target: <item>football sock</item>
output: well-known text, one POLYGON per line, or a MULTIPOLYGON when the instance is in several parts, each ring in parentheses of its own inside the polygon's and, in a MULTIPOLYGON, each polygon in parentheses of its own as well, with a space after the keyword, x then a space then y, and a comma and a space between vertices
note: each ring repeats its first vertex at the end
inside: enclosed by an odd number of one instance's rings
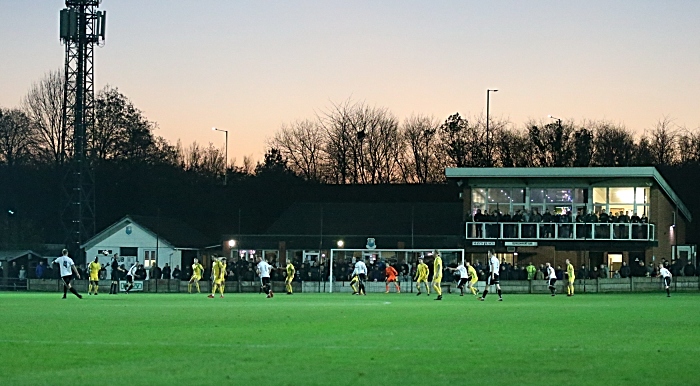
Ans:
POLYGON ((400 292, 401 290, 399 285, 397 283, 396 286, 397 292, 400 292))
POLYGON ((63 294, 64 298, 66 295, 68 290, 67 286, 64 285, 64 289, 63 294))
POLYGON ((488 289, 484 290, 484 291, 482 295, 482 299, 483 298, 485 299, 488 293, 488 289))
POLYGON ((93 290, 94 294, 97 294, 99 289, 99 285, 94 285, 93 290))
POLYGON ((574 287, 575 286, 571 285, 571 295, 574 295, 574 287))
POLYGON ((472 287, 470 288, 473 295, 476 295, 477 293, 477 291, 475 287, 472 287))
POLYGON ((219 291, 222 296, 223 296, 225 289, 225 284, 221 284, 220 286, 219 284, 219 291))
POLYGON ((89 283, 88 289, 88 293, 91 294, 92 294, 93 286, 93 284, 89 283))
POLYGON ((670 288, 666 288, 667 295, 671 296, 670 295, 670 288))
POLYGON ((386 291, 388 294, 389 290, 389 286, 387 283, 386 287, 386 291))
POLYGON ((191 293, 192 291, 192 284, 190 283, 188 283, 188 293, 191 293))
POLYGON ((200 288, 199 282, 196 282, 197 292, 200 293, 201 293, 200 288))
POLYGON ((501 289, 498 289, 497 291, 499 298, 502 298, 502 293, 501 289))
POLYGON ((77 296, 78 297, 80 297, 79 293, 73 288, 71 286, 70 291, 70 292, 77 296))

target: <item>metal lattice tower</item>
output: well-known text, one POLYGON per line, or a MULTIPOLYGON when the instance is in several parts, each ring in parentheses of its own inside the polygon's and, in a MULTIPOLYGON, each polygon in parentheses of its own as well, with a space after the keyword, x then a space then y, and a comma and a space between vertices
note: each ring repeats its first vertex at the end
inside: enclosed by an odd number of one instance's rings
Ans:
POLYGON ((94 175, 86 154, 87 138, 94 126, 94 59, 93 55, 94 45, 104 41, 106 13, 98 10, 101 0, 65 0, 66 8, 60 11, 60 39, 65 45, 65 75, 63 113, 63 132, 72 135, 72 157, 69 170, 65 181, 66 203, 63 213, 63 222, 66 230, 68 248, 74 258, 81 256, 80 245, 95 233, 95 206, 94 175))

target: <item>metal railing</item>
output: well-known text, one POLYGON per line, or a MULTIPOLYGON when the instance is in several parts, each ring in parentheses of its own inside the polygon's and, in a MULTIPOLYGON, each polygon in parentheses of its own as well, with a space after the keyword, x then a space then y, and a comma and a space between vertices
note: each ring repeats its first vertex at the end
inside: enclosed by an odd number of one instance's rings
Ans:
POLYGON ((552 223, 502 222, 466 222, 466 239, 538 240, 537 239, 580 241, 585 240, 641 241, 655 241, 655 225, 643 223, 552 223))

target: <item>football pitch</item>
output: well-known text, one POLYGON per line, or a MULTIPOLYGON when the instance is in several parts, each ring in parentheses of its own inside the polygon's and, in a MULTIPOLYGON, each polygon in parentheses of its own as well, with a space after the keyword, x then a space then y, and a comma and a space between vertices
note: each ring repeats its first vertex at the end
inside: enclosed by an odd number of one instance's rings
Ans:
POLYGON ((540 295, 506 295, 501 303, 493 293, 482 303, 470 295, 445 294, 444 301, 433 301, 434 296, 407 294, 371 294, 363 297, 344 294, 277 294, 271 300, 256 294, 227 294, 225 298, 207 299, 205 294, 131 294, 86 296, 81 301, 70 294, 64 301, 59 293, 0 293, 0 385, 124 384, 129 385, 182 384, 291 385, 457 385, 586 384, 591 385, 698 384, 697 364, 700 351, 700 294, 674 294, 669 299, 662 292, 650 294, 585 294, 572 297, 540 295))

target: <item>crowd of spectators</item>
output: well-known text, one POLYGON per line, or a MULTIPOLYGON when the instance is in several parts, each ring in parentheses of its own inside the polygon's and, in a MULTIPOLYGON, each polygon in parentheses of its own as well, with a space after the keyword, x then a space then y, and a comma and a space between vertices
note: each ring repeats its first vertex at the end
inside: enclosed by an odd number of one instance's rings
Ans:
POLYGON ((529 210, 516 210, 514 214, 497 210, 483 212, 478 208, 467 222, 481 222, 486 223, 483 228, 479 226, 475 227, 476 237, 531 238, 536 237, 539 228, 539 238, 554 238, 556 226, 559 238, 611 238, 629 238, 629 224, 632 224, 632 238, 639 239, 646 238, 647 232, 647 227, 642 225, 648 224, 648 218, 645 213, 641 217, 635 212, 630 215, 629 211, 619 211, 609 215, 604 208, 596 212, 588 212, 584 209, 578 209, 575 216, 570 210, 561 213, 557 212, 553 213, 547 208, 543 214, 536 207, 529 210), (518 235, 518 228, 517 223, 529 223, 521 226, 522 235, 518 235), (612 234, 609 226, 597 226, 594 224, 614 224, 612 234), (573 224, 587 224, 584 226, 575 228, 573 224), (503 234, 500 234, 501 222, 503 226, 503 234), (539 226, 531 223, 541 223, 539 226))

